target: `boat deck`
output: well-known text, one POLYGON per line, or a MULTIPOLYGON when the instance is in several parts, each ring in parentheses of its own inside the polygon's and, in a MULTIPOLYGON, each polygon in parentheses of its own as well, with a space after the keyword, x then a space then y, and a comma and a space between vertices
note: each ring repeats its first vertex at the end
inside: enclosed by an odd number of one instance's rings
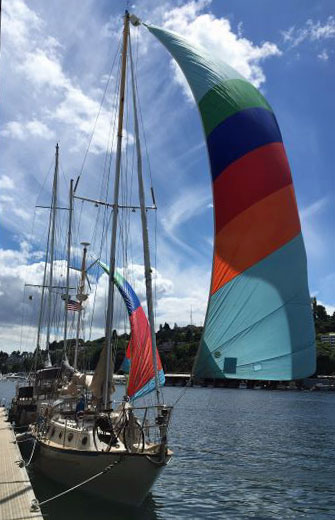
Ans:
POLYGON ((43 519, 41 512, 30 512, 32 501, 36 498, 29 478, 25 467, 20 468, 15 461, 21 460, 22 458, 18 445, 14 443, 15 439, 15 435, 11 426, 7 421, 7 414, 5 408, 0 407, 0 520, 10 520, 43 519))

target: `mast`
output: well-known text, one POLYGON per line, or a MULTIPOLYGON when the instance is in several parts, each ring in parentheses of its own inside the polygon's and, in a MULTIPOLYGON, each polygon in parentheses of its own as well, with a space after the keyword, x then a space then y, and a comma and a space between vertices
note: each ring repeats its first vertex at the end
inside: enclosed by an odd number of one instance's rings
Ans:
POLYGON ((131 73, 134 115, 134 120, 135 140, 137 156, 138 187, 139 191, 139 197, 141 212, 142 235, 144 256, 145 278, 147 303, 148 309, 148 313, 151 335, 153 364, 155 377, 155 386, 157 401, 160 405, 160 393, 158 369, 157 357, 156 338, 154 318, 153 298, 152 289, 152 273, 150 257, 149 241, 146 208, 142 169, 142 160, 138 120, 137 113, 136 90, 133 65, 131 45, 130 36, 129 37, 131 73))
POLYGON ((77 368, 78 360, 79 342, 80 326, 81 322, 82 304, 87 298, 87 296, 84 292, 85 288, 86 266, 86 260, 87 248, 90 244, 87 242, 83 242, 80 244, 84 246, 83 253, 81 269, 81 276, 78 291, 77 298, 80 304, 80 307, 78 313, 77 323, 76 338, 74 358, 74 362, 73 366, 76 371, 77 368))
POLYGON ((65 308, 64 325, 64 340, 63 353, 65 361, 67 361, 67 337, 68 315, 68 311, 69 289, 70 267, 71 245, 72 226, 73 206, 73 181, 72 178, 70 182, 69 201, 69 219, 68 226, 67 249, 67 258, 66 281, 65 308))
POLYGON ((52 201, 51 208, 51 231, 50 254, 50 272, 48 288, 48 305, 47 303, 48 313, 47 331, 46 338, 47 362, 47 366, 51 366, 51 362, 49 350, 50 333, 51 323, 51 309, 52 299, 53 273, 54 252, 55 236, 55 230, 57 206, 57 194, 59 159, 59 146, 57 142, 56 146, 55 161, 55 165, 53 185, 52 201))
POLYGON ((119 101, 117 144, 114 187, 114 201, 110 255, 108 293, 108 300, 106 322, 106 347, 107 351, 106 360, 106 372, 104 392, 104 407, 108 409, 110 387, 113 371, 111 366, 112 356, 112 332, 114 297, 114 278, 115 266, 116 238, 118 214, 119 185, 121 168, 122 134, 123 126, 124 104, 126 77, 126 62, 128 41, 129 21, 129 13, 125 10, 124 22, 122 52, 121 77, 119 101))
POLYGON ((49 225, 47 243, 46 255, 45 260, 42 285, 42 290, 40 303, 38 323, 37 336, 36 348, 36 352, 34 362, 34 373, 37 369, 38 359, 38 355, 41 347, 40 344, 41 329, 42 325, 43 309, 45 293, 46 282, 47 270, 47 266, 49 250, 50 233, 51 219, 51 213, 50 211, 49 225))

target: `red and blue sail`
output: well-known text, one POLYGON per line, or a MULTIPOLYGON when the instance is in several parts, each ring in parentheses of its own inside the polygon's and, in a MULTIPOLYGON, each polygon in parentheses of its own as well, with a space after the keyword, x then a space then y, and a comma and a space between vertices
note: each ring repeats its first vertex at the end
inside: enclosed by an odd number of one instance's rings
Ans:
MULTIPOLYGON (((121 295, 126 307, 129 318, 131 330, 131 336, 126 351, 125 357, 121 367, 122 370, 129 373, 129 377, 127 389, 127 394, 132 401, 147 394, 156 389, 150 325, 139 300, 135 292, 131 286, 119 272, 115 272, 114 277, 114 283, 121 295)), ((156 354, 159 383, 162 387, 165 383, 165 377, 158 351, 156 348, 156 354)), ((108 275, 109 270, 103 263, 99 262, 99 264, 108 275)))
POLYGON ((230 66, 214 58, 208 51, 196 47, 177 34, 148 24, 147 29, 161 41, 180 66, 190 86, 199 109, 206 138, 211 169, 215 219, 214 254, 211 288, 203 335, 194 368, 194 375, 201 378, 234 378, 268 380, 287 380, 305 377, 315 372, 315 336, 308 287, 306 257, 290 169, 277 120, 270 106, 259 91, 230 66))

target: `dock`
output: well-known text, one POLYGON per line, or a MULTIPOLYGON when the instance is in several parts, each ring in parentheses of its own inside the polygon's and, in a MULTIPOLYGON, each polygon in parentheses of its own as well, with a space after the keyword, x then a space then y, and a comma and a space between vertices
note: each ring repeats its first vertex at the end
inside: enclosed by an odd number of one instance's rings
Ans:
POLYGON ((7 413, 5 407, 0 407, 0 520, 17 520, 44 519, 40 511, 31 511, 32 501, 36 499, 30 480, 25 467, 19 467, 16 461, 22 460, 22 457, 19 448, 15 440, 15 435, 12 427, 7 420, 7 413))

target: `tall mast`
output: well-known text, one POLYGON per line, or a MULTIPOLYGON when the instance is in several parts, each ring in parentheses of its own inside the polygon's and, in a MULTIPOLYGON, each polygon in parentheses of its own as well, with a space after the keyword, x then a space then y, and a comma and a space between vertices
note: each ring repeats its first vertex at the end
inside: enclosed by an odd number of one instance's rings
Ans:
POLYGON ((51 323, 51 313, 52 297, 53 275, 54 252, 55 236, 55 231, 57 204, 57 195, 58 175, 59 147, 58 142, 56 146, 55 161, 55 166, 53 184, 53 188, 51 210, 52 217, 51 220, 51 231, 50 254, 50 271, 48 289, 48 306, 47 304, 48 314, 47 330, 46 339, 47 361, 48 366, 51 366, 51 362, 49 350, 50 333, 51 323))
POLYGON ((66 281, 65 308, 64 325, 64 338, 63 355, 66 362, 67 360, 67 337, 68 315, 68 311, 69 289, 70 267, 71 247, 72 226, 73 206, 73 181, 72 178, 70 182, 69 201, 69 219, 68 226, 67 249, 67 258, 66 281))
POLYGON ((50 212, 49 225, 48 232, 47 245, 45 261, 44 268, 42 286, 41 298, 40 303, 37 334, 36 351, 34 362, 34 372, 36 372, 38 363, 38 357, 41 347, 40 342, 42 323, 43 312, 45 292, 47 273, 47 267, 49 251, 50 234, 51 218, 51 210, 50 212))
POLYGON ((151 333, 153 362, 155 377, 155 384, 156 394, 158 405, 160 402, 160 394, 158 368, 157 357, 156 338, 154 318, 153 298, 152 289, 152 273, 150 257, 149 242, 147 219, 144 188, 142 170, 142 160, 137 112, 136 89, 134 74, 130 35, 129 38, 131 73, 133 98, 134 120, 135 140, 137 156, 137 161, 138 183, 142 230, 142 234, 144 258, 146 292, 148 311, 148 315, 151 333))
POLYGON ((126 10, 124 20, 122 54, 121 77, 119 101, 118 129, 117 138, 117 145, 115 169, 114 192, 114 200, 111 241, 109 271, 108 298, 106 325, 106 347, 107 351, 106 362, 106 372, 104 392, 104 407, 108 408, 110 397, 110 387, 113 371, 111 364, 112 360, 112 332, 114 297, 114 279, 115 265, 116 243, 116 238, 118 214, 119 186, 121 167, 122 136, 124 108, 124 102, 126 79, 126 62, 128 41, 129 21, 129 14, 126 10))
POLYGON ((85 288, 86 266, 86 262, 87 248, 90 244, 87 242, 83 242, 80 244, 84 246, 83 253, 81 269, 81 276, 78 291, 77 298, 80 304, 80 308, 78 312, 77 323, 76 338, 74 358, 74 362, 73 366, 76 371, 78 363, 79 339, 80 330, 82 307, 82 303, 87 299, 87 295, 84 292, 85 288))

